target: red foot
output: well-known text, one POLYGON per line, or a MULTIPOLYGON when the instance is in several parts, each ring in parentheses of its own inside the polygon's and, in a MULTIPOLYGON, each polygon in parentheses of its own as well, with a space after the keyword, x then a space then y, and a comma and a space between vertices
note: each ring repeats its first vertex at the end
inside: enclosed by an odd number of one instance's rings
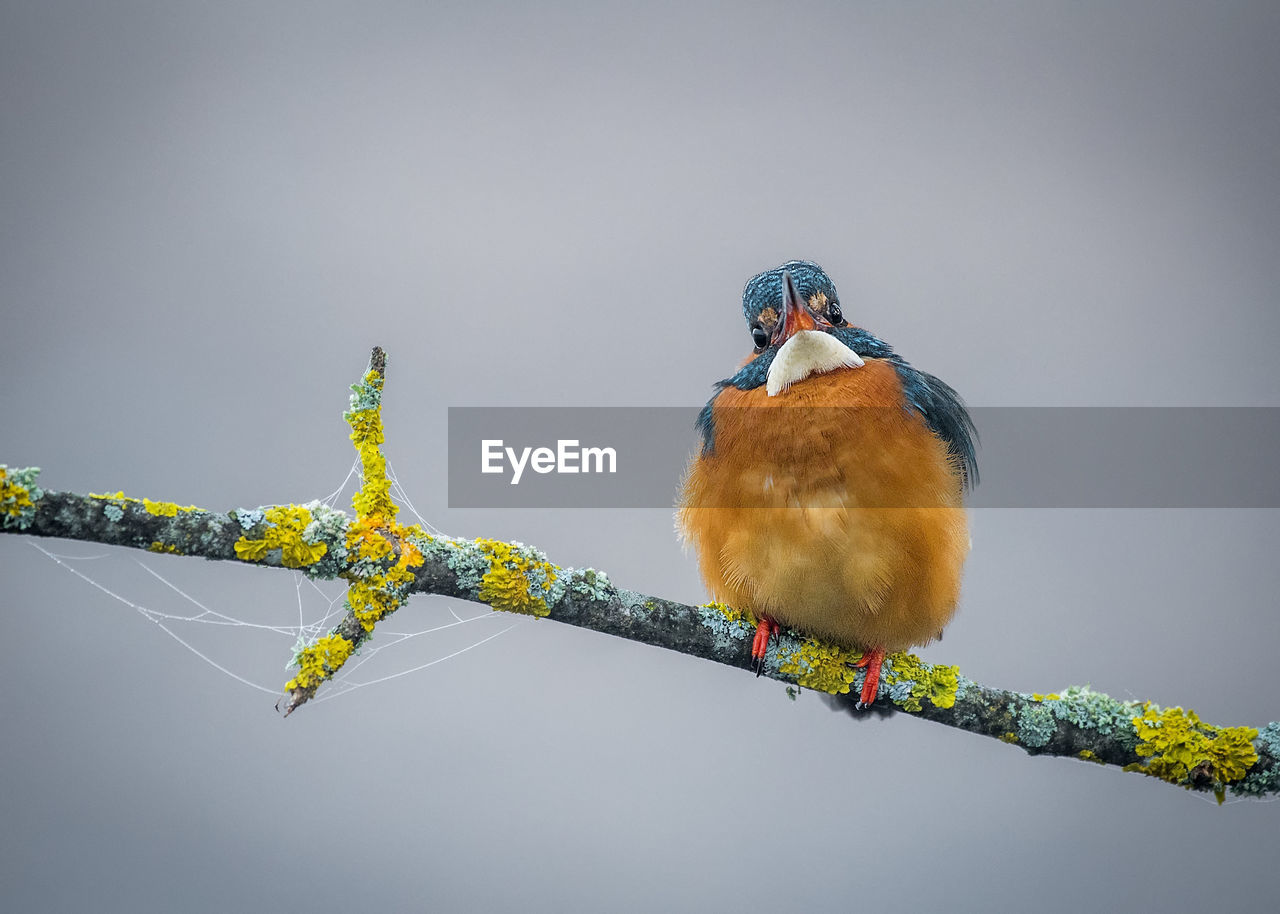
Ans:
POLYGON ((862 657, 851 665, 857 668, 866 668, 866 672, 863 685, 860 694, 859 707, 865 708, 870 706, 874 701, 877 693, 882 665, 885 659, 885 652, 883 648, 875 647, 863 653, 862 657))
POLYGON ((761 675, 764 667, 764 661, 769 641, 773 634, 777 632, 779 627, 773 619, 765 615, 760 615, 753 641, 751 657, 757 676, 761 675))

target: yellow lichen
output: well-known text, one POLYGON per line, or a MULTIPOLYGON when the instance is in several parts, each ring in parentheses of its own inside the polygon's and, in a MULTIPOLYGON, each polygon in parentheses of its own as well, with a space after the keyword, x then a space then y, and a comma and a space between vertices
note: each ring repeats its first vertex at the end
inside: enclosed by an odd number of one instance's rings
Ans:
POLYGON ((364 471, 365 481, 361 488, 353 497, 353 506, 359 516, 378 516, 393 519, 398 511, 390 497, 390 481, 386 475, 385 460, 374 448, 361 449, 361 463, 364 471), (369 455, 368 450, 374 452, 369 455))
POLYGON ((1178 707, 1161 710, 1153 705, 1144 703, 1142 715, 1131 719, 1140 742, 1134 751, 1145 761, 1125 766, 1127 770, 1134 770, 1174 783, 1190 787, 1190 779, 1193 772, 1207 773, 1219 786, 1215 792, 1222 798, 1222 785, 1241 779, 1258 759, 1253 743, 1258 734, 1257 728, 1247 727, 1219 727, 1201 722, 1195 713, 1178 707))
POLYGON ((159 516, 175 517, 179 512, 186 512, 199 510, 195 505, 184 506, 180 506, 172 502, 159 502, 144 498, 141 502, 148 513, 159 516))
POLYGON ((999 740, 1012 744, 1018 744, 1018 737, 1016 732, 1010 731, 1006 731, 999 736, 999 740))
MULTIPOLYGON (((366 632, 372 631, 377 622, 406 603, 416 577, 412 569, 423 565, 423 554, 410 538, 426 536, 418 526, 404 526, 395 521, 398 510, 390 496, 391 484, 380 447, 384 440, 380 401, 383 376, 371 368, 353 389, 352 409, 343 415, 351 429, 350 438, 358 453, 361 466, 361 485, 352 498, 357 517, 346 529, 347 568, 341 574, 348 582, 347 607, 366 632)), ((299 655, 300 674, 286 685, 287 690, 306 688, 335 673, 347 659, 354 644, 334 635, 316 642, 299 655)), ((251 555, 265 552, 260 541, 247 541, 245 551, 251 555)), ((299 542, 304 525, 294 528, 299 542)), ((323 545, 313 561, 326 554, 323 545)), ((242 545, 236 543, 238 555, 242 545)))
POLYGON ((194 505, 182 506, 172 502, 154 501, 147 498, 140 499, 124 495, 123 490, 115 493, 89 493, 88 497, 104 501, 122 508, 131 505, 140 505, 149 513, 156 516, 174 517, 180 512, 199 511, 198 507, 194 505))
POLYGON ((89 493, 88 497, 93 499, 104 500, 122 507, 128 504, 142 504, 142 500, 124 495, 123 490, 116 493, 109 493, 103 494, 93 493, 89 493))
POLYGON ((264 509, 264 515, 268 526, 262 539, 251 539, 243 535, 233 544, 237 557, 244 561, 261 561, 274 549, 281 549, 281 564, 289 568, 301 568, 314 564, 326 554, 328 546, 324 543, 307 543, 301 535, 312 520, 311 513, 307 508, 291 504, 287 506, 275 506, 264 509))
POLYGON ((558 568, 551 562, 530 560, 509 543, 486 539, 478 539, 475 544, 489 557, 489 569, 480 580, 478 598, 496 610, 543 616, 551 614, 545 598, 557 576, 558 568), (536 585, 533 580, 535 573, 539 580, 536 585))
POLYGON ((724 603, 717 601, 711 601, 700 605, 700 608, 711 609, 720 612, 729 622, 739 622, 754 626, 758 624, 758 618, 748 610, 742 610, 731 607, 724 603))
POLYGON ((347 527, 346 543, 349 553, 357 557, 379 562, 389 558, 394 552, 394 546, 384 531, 388 534, 392 532, 379 518, 359 517, 347 527))
POLYGON ((376 622, 393 612, 406 601, 415 576, 412 569, 422 565, 422 552, 411 542, 410 537, 424 535, 418 526, 404 526, 394 521, 399 510, 390 497, 391 484, 386 471, 386 461, 379 448, 385 439, 381 418, 380 393, 384 378, 371 369, 355 388, 359 402, 368 404, 365 408, 355 409, 345 414, 362 467, 362 485, 352 498, 358 519, 348 527, 347 546, 349 555, 356 560, 367 560, 376 564, 379 570, 351 574, 347 600, 351 611, 366 631, 372 631, 376 622), (381 567, 394 558, 389 567, 381 567))
POLYGON ((1086 749, 1082 749, 1077 755, 1080 759, 1102 765, 1106 765, 1105 761, 1097 756, 1092 750, 1086 749))
POLYGON ((366 631, 371 631, 377 621, 394 611, 407 600, 410 588, 415 579, 413 570, 424 562, 421 552, 409 538, 422 533, 416 525, 407 527, 379 518, 362 517, 348 527, 347 546, 349 555, 381 564, 391 558, 399 545, 399 554, 391 565, 373 572, 346 575, 350 581, 347 600, 349 607, 366 631))
POLYGON ((836 646, 812 640, 800 641, 797 651, 782 650, 780 654, 780 672, 795 676, 798 685, 823 691, 831 694, 848 693, 856 675, 856 669, 851 665, 861 657, 860 652, 846 650, 836 646))
POLYGON ((390 497, 390 482, 387 476, 385 459, 379 448, 385 439, 381 418, 380 392, 383 382, 382 376, 371 369, 365 376, 357 392, 373 404, 367 408, 354 410, 345 415, 351 430, 350 438, 356 448, 361 462, 363 481, 361 488, 353 498, 353 505, 359 517, 380 517, 389 522, 394 520, 398 509, 390 497))
POLYGON ((398 603, 380 588, 383 583, 380 576, 375 576, 367 580, 356 580, 349 585, 347 596, 347 603, 350 610, 366 631, 372 631, 376 622, 389 612, 398 607, 398 603))
POLYGON ((380 405, 368 409, 356 411, 348 414, 348 424, 352 427, 351 438, 358 447, 365 445, 379 446, 386 441, 380 415, 380 405))
POLYGON ((149 551, 160 553, 182 554, 180 549, 176 545, 170 544, 166 544, 160 541, 154 541, 148 547, 149 551))
POLYGON ((924 664, 917 656, 904 652, 889 655, 890 668, 885 675, 885 680, 892 686, 899 683, 911 682, 910 692, 900 697, 894 697, 894 689, 890 691, 891 699, 905 710, 918 711, 922 709, 921 699, 928 699, 936 708, 949 708, 954 706, 958 687, 959 670, 956 666, 924 664))
POLYGON ((297 654, 296 660, 299 670, 298 674, 285 685, 286 691, 313 688, 340 668, 350 655, 354 646, 352 642, 340 635, 333 633, 320 639, 297 654))
POLYGON ((29 509, 33 507, 29 491, 26 487, 13 480, 9 479, 6 467, 0 465, 0 503, 7 514, 16 517, 20 515, 24 509, 29 509))

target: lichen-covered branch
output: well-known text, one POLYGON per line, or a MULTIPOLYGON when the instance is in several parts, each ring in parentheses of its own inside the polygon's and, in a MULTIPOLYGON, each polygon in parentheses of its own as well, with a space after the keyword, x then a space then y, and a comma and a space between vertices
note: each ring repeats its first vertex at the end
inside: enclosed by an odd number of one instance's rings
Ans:
MULTIPOLYGON (((486 539, 467 540, 438 535, 398 523, 382 454, 381 392, 385 378, 385 355, 376 348, 368 371, 356 386, 347 418, 362 467, 362 485, 353 499, 355 518, 318 502, 217 512, 113 494, 77 494, 42 490, 36 484, 38 470, 0 467, 0 526, 3 530, 295 569, 317 578, 341 578, 349 582, 345 617, 332 631, 297 653, 297 670, 278 706, 287 715, 305 702, 356 652, 378 623, 417 593, 441 594, 486 604, 496 610, 531 614, 662 647, 747 670, 756 619, 721 604, 689 605, 615 587, 601 571, 556 566, 534 547, 486 539)), ((1122 702, 1081 686, 1046 695, 1006 691, 974 683, 952 666, 925 663, 912 654, 898 653, 886 660, 876 701, 883 706, 1020 746, 1030 754, 1066 756, 1146 774, 1198 791, 1249 796, 1280 794, 1280 725, 1219 727, 1201 722, 1194 712, 1142 702, 1122 702)), ((772 641, 763 674, 795 686, 828 692, 852 708, 865 672, 852 666, 861 654, 785 631, 772 641)))

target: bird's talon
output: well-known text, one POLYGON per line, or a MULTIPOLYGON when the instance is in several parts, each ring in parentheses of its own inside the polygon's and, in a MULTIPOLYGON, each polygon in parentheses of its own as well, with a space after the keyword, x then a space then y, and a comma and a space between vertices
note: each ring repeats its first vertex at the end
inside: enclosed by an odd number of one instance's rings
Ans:
POLYGON ((768 648, 769 640, 778 629, 777 623, 769 617, 762 615, 758 620, 752 646, 752 665, 757 677, 761 676, 765 667, 765 660, 768 648))
POLYGON ((861 658, 853 663, 853 667, 866 669, 863 685, 860 691, 859 706, 863 709, 869 708, 874 701, 877 695, 882 666, 886 656, 883 648, 877 647, 864 652, 861 658))

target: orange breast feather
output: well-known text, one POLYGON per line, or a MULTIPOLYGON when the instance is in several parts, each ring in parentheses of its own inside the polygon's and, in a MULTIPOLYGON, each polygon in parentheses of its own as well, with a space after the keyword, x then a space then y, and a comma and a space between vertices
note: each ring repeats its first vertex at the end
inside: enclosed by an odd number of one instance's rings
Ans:
POLYGON ((714 453, 693 459, 686 474, 677 516, 683 535, 696 546, 702 577, 715 599, 774 619, 797 630, 851 647, 901 650, 934 638, 954 614, 969 540, 962 500, 962 473, 946 447, 917 413, 906 411, 896 373, 889 362, 868 358, 865 365, 810 377, 771 398, 763 386, 749 391, 727 387, 714 400, 714 453))

